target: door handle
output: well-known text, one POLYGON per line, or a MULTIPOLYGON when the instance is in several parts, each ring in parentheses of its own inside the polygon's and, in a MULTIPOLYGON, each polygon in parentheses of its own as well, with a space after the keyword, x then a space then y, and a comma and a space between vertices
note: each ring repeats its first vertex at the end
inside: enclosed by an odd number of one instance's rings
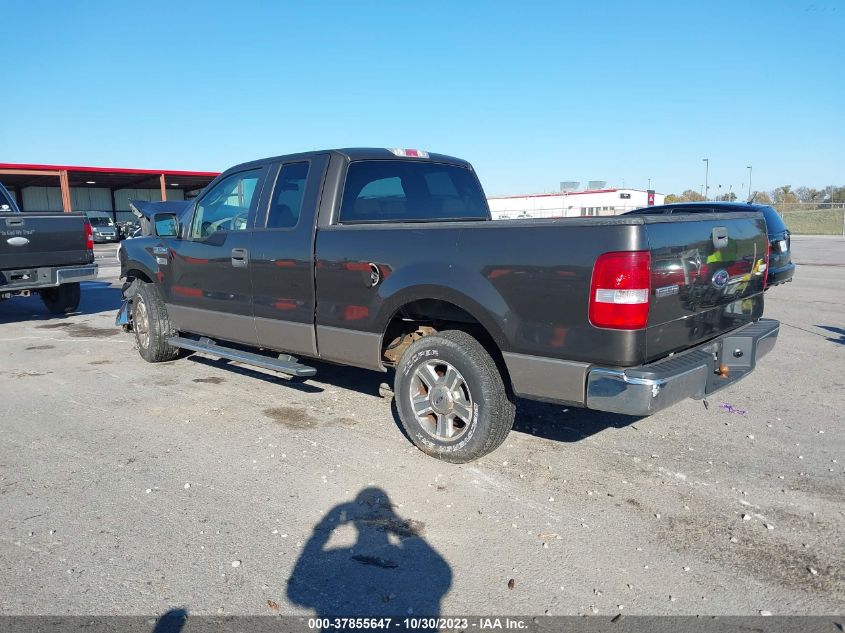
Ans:
POLYGON ((241 248, 234 248, 231 252, 231 262, 233 267, 247 267, 249 260, 249 254, 247 249, 241 248))

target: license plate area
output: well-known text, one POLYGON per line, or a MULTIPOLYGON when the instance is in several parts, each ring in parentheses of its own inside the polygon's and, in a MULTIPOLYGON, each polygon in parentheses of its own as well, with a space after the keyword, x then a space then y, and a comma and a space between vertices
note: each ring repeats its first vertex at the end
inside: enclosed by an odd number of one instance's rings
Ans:
POLYGON ((32 269, 26 269, 22 270, 16 270, 8 272, 7 275, 8 283, 12 284, 30 281, 37 277, 36 270, 32 269))
POLYGON ((753 336, 728 336, 713 343, 713 347, 709 348, 714 358, 711 372, 708 379, 705 391, 707 394, 724 387, 740 379, 753 370, 755 365, 755 340, 753 336))

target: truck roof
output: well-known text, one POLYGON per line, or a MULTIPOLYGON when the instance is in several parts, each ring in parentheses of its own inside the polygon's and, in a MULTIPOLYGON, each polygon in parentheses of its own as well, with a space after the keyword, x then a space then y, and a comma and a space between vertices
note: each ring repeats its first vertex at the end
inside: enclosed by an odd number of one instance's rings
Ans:
POLYGON ((407 157, 396 156, 389 148, 342 148, 334 149, 318 150, 270 157, 239 164, 229 168, 224 173, 241 170, 244 168, 260 166, 267 163, 304 159, 323 154, 333 154, 349 161, 368 160, 403 160, 445 163, 467 168, 471 168, 470 162, 448 155, 428 152, 427 158, 407 157))

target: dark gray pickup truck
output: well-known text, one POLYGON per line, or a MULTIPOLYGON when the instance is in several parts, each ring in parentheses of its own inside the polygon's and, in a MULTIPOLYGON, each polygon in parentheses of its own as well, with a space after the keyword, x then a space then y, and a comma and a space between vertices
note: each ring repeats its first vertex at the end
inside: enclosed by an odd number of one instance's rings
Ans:
POLYGON ((28 296, 32 293, 38 293, 49 311, 56 314, 70 313, 77 309, 81 297, 80 282, 96 278, 97 266, 94 261, 92 229, 84 215, 76 213, 21 213, 14 199, 0 183, 0 301, 16 296, 28 296))
POLYGON ((762 318, 768 253, 765 221, 759 212, 681 216, 636 216, 492 221, 482 188, 469 162, 415 150, 345 149, 284 156, 242 164, 223 173, 192 204, 160 214, 152 204, 144 212, 148 236, 127 241, 120 253, 126 300, 117 322, 134 329, 141 355, 150 362, 173 360, 182 349, 235 360, 304 378, 316 374, 307 357, 380 371, 395 370, 394 393, 401 423, 414 443, 426 453, 454 463, 472 460, 497 448, 513 425, 516 396, 639 416, 648 415, 687 398, 701 398, 747 375, 776 342, 779 322, 762 318))

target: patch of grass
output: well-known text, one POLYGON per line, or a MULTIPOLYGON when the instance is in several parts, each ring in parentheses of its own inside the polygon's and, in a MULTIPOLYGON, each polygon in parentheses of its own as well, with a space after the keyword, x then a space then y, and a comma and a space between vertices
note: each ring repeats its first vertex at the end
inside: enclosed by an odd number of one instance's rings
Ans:
POLYGON ((793 234, 828 235, 843 235, 843 216, 845 209, 828 209, 786 210, 783 214, 783 219, 793 234))

